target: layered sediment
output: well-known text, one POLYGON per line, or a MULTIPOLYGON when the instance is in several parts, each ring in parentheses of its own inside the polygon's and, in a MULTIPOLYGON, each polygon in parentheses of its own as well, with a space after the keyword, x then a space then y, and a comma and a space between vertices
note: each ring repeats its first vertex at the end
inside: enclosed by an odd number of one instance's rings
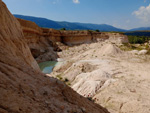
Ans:
POLYGON ((65 47, 61 47, 66 45, 68 46, 72 46, 86 43, 90 43, 95 42, 108 40, 114 43, 120 44, 123 43, 128 43, 128 39, 127 36, 119 33, 115 33, 99 32, 95 32, 87 30, 81 31, 58 30, 45 28, 41 28, 33 22, 21 19, 18 19, 22 27, 25 38, 26 41, 29 46, 34 57, 39 62, 51 60, 56 60, 58 56, 57 55, 56 51, 60 51, 63 49, 65 49, 65 47), (53 54, 50 54, 51 53, 53 54))
POLYGON ((45 39, 49 40, 54 43, 56 42, 60 42, 69 45, 74 45, 86 43, 92 42, 100 40, 103 40, 110 39, 110 41, 114 40, 115 43, 128 43, 128 39, 127 36, 120 33, 115 33, 101 32, 97 32, 86 30, 80 31, 62 30, 58 30, 45 28, 41 28, 33 22, 21 19, 18 19, 22 27, 26 38, 29 39, 29 37, 36 38, 34 36, 35 34, 43 38, 47 38, 45 39), (32 36, 33 34, 33 37, 32 36), (116 41, 117 40, 119 41, 116 41))

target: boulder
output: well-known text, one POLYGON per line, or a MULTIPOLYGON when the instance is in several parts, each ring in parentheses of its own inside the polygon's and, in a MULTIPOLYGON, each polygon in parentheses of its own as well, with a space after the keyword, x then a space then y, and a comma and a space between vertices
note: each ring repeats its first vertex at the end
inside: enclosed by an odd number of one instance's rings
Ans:
POLYGON ((144 55, 149 51, 145 50, 141 50, 141 52, 140 50, 138 54, 140 55, 144 55))

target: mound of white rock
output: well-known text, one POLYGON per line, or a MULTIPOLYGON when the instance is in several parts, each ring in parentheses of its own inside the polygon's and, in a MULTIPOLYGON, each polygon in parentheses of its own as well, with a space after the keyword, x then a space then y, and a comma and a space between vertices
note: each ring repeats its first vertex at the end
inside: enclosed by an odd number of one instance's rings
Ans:
POLYGON ((141 51, 136 50, 132 50, 131 53, 134 54, 139 55, 143 55, 147 54, 148 51, 146 50, 139 50, 141 51))
POLYGON ((138 55, 144 55, 149 51, 145 50, 142 50, 138 52, 138 55))

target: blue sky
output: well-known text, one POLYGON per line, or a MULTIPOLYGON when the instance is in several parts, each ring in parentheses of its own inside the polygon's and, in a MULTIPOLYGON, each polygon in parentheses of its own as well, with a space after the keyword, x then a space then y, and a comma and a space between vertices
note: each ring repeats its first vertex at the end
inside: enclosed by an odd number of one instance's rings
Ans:
POLYGON ((106 24, 113 25, 113 26, 125 29, 129 29, 139 27, 150 27, 150 0, 3 0, 7 5, 7 6, 11 12, 11 13, 16 14, 27 15, 31 16, 42 17, 53 20, 58 21, 59 21, 80 22, 85 23, 106 24))

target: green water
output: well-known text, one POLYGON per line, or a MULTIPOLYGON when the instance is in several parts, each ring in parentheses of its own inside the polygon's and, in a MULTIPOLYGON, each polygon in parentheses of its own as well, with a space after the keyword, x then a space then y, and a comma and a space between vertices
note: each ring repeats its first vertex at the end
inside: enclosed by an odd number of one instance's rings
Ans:
POLYGON ((45 62, 39 63, 39 66, 42 72, 46 74, 47 74, 51 73, 54 67, 60 63, 61 62, 53 61, 49 61, 45 62))

